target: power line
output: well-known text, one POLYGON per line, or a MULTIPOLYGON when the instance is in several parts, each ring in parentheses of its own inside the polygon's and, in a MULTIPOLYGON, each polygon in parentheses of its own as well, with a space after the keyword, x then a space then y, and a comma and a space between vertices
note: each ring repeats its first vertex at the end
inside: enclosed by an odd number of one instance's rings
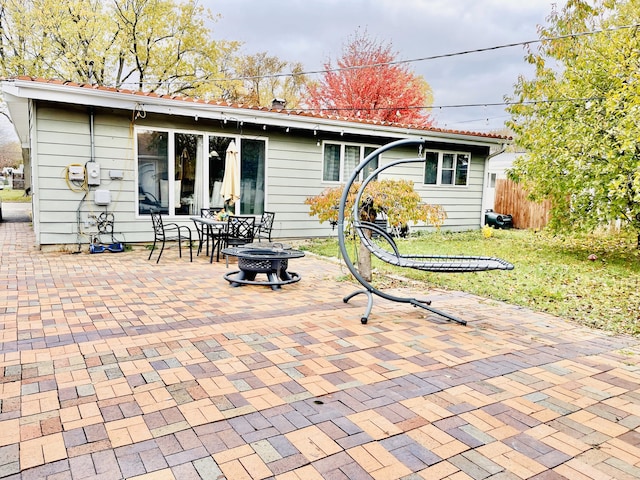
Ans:
POLYGON ((451 53, 436 55, 405 60, 399 60, 367 65, 361 65, 345 67, 337 67, 332 69, 318 70, 293 74, 294 73, 266 75, 262 77, 241 77, 235 80, 240 80, 244 79, 249 80, 263 78, 273 78, 290 76, 309 75, 319 74, 327 72, 333 72, 355 70, 418 62, 434 60, 484 52, 544 42, 592 35, 600 33, 609 32, 640 27, 639 23, 621 26, 563 35, 519 42, 510 43, 489 47, 468 50, 451 53))
MULTIPOLYGON (((640 27, 640 23, 632 24, 561 35, 531 40, 503 44, 494 46, 436 55, 404 60, 398 60, 366 65, 360 65, 294 73, 282 73, 257 76, 250 76, 230 78, 203 79, 198 81, 209 82, 224 82, 291 77, 320 74, 330 72, 357 70, 403 64, 421 62, 485 52, 545 42, 586 36, 640 27)), ((302 112, 307 111, 319 111, 328 112, 332 111, 383 110, 428 109, 434 110, 448 108, 466 108, 533 104, 542 103, 585 101, 600 99, 601 97, 578 99, 554 99, 537 101, 517 102, 502 102, 446 105, 391 107, 361 108, 350 107, 340 108, 336 107, 330 108, 298 108, 293 110, 302 112)), ((144 84, 158 85, 157 81, 144 82, 144 84)), ((132 82, 138 85, 140 82, 132 82)))
POLYGON ((524 105, 543 104, 569 102, 584 102, 604 99, 604 97, 599 97, 575 98, 567 98, 523 101, 511 102, 507 101, 503 102, 483 103, 458 104, 444 105, 416 106, 393 106, 368 108, 346 107, 305 108, 300 108, 292 109, 292 111, 301 112, 309 111, 313 112, 318 111, 360 111, 358 110, 369 111, 398 110, 407 110, 426 109, 435 110, 447 108, 463 108, 486 107, 518 105, 524 105))
MULTIPOLYGON (((264 79, 301 76, 306 75, 313 75, 334 72, 356 70, 420 62, 486 52, 519 46, 523 46, 532 44, 593 35, 601 33, 610 32, 640 27, 640 23, 625 25, 603 29, 599 29, 531 40, 510 43, 494 46, 436 55, 404 60, 397 60, 365 65, 357 65, 345 67, 338 67, 330 69, 316 70, 294 73, 282 73, 252 76, 247 76, 231 78, 219 78, 202 80, 209 82, 225 82, 264 79)), ((151 84, 157 84, 157 82, 148 82, 151 84)))

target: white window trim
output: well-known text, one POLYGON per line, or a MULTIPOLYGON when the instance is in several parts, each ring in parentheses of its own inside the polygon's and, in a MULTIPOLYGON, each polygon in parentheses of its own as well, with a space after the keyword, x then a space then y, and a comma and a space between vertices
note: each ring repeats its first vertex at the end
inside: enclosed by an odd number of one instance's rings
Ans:
MULTIPOLYGON (((345 152, 347 146, 354 146, 360 148, 360 157, 357 164, 358 165, 366 158, 365 151, 366 148, 371 148, 374 150, 379 149, 380 145, 367 144, 352 142, 345 142, 329 140, 323 140, 322 143, 321 159, 322 157, 321 172, 321 182, 325 184, 332 184, 336 185, 345 183, 349 178, 343 178, 344 170, 345 152), (327 144, 336 145, 340 146, 339 180, 336 181, 324 179, 325 155, 325 148, 327 144)), ((381 156, 379 156, 378 161, 380 165, 381 156)), ((353 172, 349 172, 350 175, 353 172)))
MULTIPOLYGON (((175 178, 175 166, 171 159, 174 148, 175 134, 190 134, 203 136, 203 152, 208 152, 209 148, 209 136, 213 136, 233 138, 236 143, 239 153, 242 147, 241 140, 245 137, 241 134, 232 134, 222 131, 180 129, 152 126, 154 125, 136 125, 134 128, 134 158, 135 166, 134 168, 135 194, 134 200, 135 204, 135 217, 138 219, 148 218, 148 215, 139 213, 138 193, 137 195, 139 180, 139 157, 137 137, 139 132, 159 132, 168 134, 168 178, 175 178)), ((265 136, 257 136, 249 138, 252 140, 260 140, 265 142, 265 176, 264 199, 264 210, 268 210, 267 200, 268 198, 268 184, 267 180, 268 176, 269 160, 269 137, 265 136)), ((174 196, 175 194, 173 186, 169 190, 169 205, 174 205, 175 201, 174 196)), ((209 178, 209 167, 208 162, 203 162, 204 174, 204 178, 209 178)), ((171 213, 166 215, 167 218, 176 219, 183 219, 184 215, 177 215, 171 213)), ((207 209, 211 199, 205 198, 204 203, 207 209)), ((174 209, 170 208, 170 212, 174 209)))
POLYGON ((438 154, 437 170, 436 175, 437 176, 435 184, 431 183, 425 183, 426 163, 424 172, 422 181, 423 185, 430 187, 434 187, 465 188, 469 186, 469 181, 471 169, 472 156, 470 152, 459 151, 437 150, 430 149, 425 151, 425 153, 434 153, 438 154), (451 154, 455 155, 455 166, 453 170, 453 183, 442 183, 443 165, 443 156, 446 154, 451 154), (467 169, 466 182, 464 185, 457 185, 455 181, 458 162, 458 155, 464 155, 468 157, 469 164, 467 169))

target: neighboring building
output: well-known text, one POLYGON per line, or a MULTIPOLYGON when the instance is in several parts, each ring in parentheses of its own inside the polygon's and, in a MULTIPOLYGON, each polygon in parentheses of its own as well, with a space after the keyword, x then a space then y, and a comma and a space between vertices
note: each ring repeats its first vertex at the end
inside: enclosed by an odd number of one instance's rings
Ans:
MULTIPOLYGON (((486 189, 484 199, 484 210, 490 209, 495 211, 495 192, 497 180, 506 179, 507 177, 507 170, 511 168, 515 159, 524 153, 520 151, 505 151, 497 154, 489 159, 486 176, 486 189)), ((504 214, 508 212, 500 212, 504 214)))
MULTIPOLYGON (((442 204, 448 215, 444 228, 455 230, 477 229, 482 225, 488 153, 499 149, 508 139, 498 135, 435 129, 421 129, 383 122, 313 115, 303 111, 285 110, 274 103, 274 108, 254 107, 121 90, 110 88, 23 77, 2 81, 3 96, 29 163, 24 167, 32 185, 34 229, 38 245, 89 244, 96 231, 95 218, 107 214, 119 238, 128 243, 152 241, 153 237, 148 213, 150 206, 162 209, 167 220, 193 226, 189 217, 208 207, 221 205, 222 198, 218 193, 225 166, 226 151, 232 140, 239 150, 242 192, 235 207, 238 214, 260 215, 264 210, 276 212, 274 238, 306 238, 334 235, 330 225, 310 216, 305 199, 344 182, 358 163, 375 148, 400 138, 425 138, 425 164, 406 165, 385 171, 411 180, 426 203, 442 204)), ((386 152, 379 162, 419 155, 416 150, 386 152)))

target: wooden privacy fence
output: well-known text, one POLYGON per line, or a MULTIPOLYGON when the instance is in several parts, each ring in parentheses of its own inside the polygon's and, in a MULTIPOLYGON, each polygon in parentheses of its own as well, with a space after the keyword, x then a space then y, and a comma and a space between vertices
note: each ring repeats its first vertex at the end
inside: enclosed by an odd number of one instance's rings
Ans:
POLYGON ((549 218, 549 213, 551 205, 550 201, 545 201, 541 203, 536 203, 527 199, 527 192, 522 189, 520 185, 508 179, 497 179, 496 184, 494 206, 494 211, 500 213, 512 215, 514 228, 523 229, 540 229, 546 226, 549 218))

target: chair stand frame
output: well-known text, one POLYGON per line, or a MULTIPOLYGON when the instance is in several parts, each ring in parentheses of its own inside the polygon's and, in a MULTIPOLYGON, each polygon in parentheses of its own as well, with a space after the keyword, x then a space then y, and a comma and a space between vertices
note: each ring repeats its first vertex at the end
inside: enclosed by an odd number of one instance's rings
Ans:
POLYGON ((462 325, 467 325, 466 321, 450 314, 434 308, 430 306, 431 302, 430 300, 421 300, 413 298, 398 297, 393 295, 387 294, 377 289, 364 281, 368 286, 365 285, 365 289, 358 290, 344 297, 342 302, 348 303, 351 299, 360 294, 363 294, 367 296, 367 306, 364 314, 361 318, 361 323, 366 324, 373 307, 373 294, 391 301, 403 303, 408 303, 416 307, 424 309, 462 325))

